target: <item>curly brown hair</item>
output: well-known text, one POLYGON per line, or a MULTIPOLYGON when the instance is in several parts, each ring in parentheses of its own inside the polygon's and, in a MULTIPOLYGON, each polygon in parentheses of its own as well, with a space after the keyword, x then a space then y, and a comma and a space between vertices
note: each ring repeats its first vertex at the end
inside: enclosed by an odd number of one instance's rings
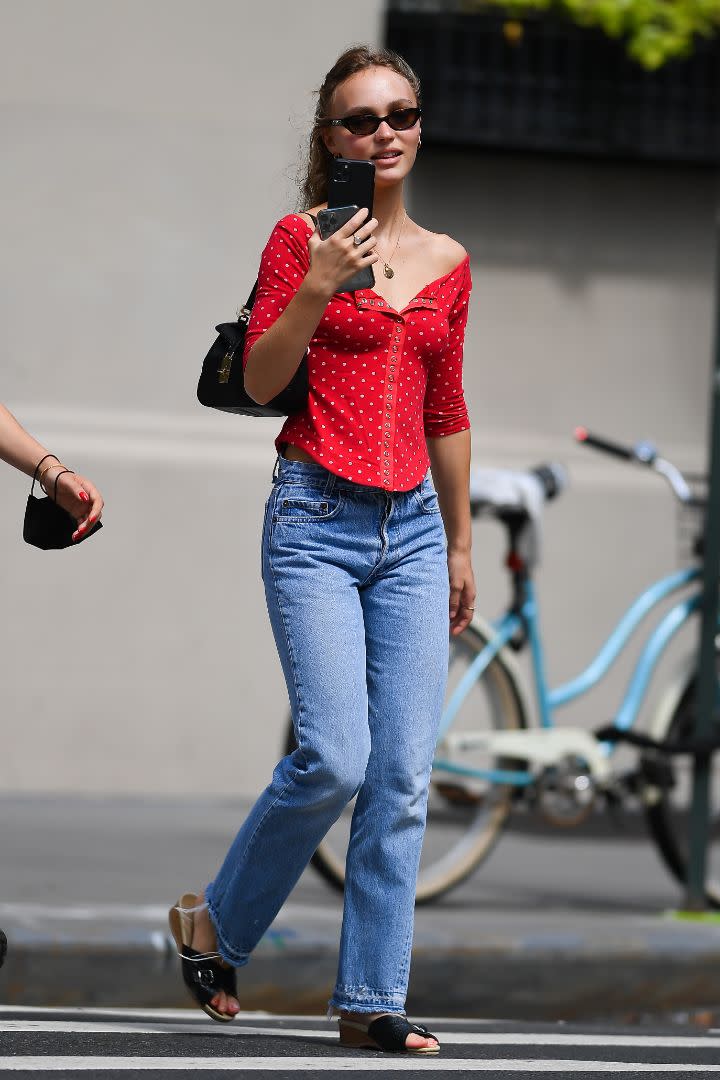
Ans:
POLYGON ((394 71, 408 81, 416 97, 417 105, 421 105, 420 83, 417 75, 402 57, 391 50, 363 45, 348 48, 337 60, 326 76, 317 94, 317 102, 313 126, 310 134, 308 159, 300 182, 301 208, 307 209, 327 200, 328 167, 332 156, 323 142, 321 121, 327 118, 333 94, 339 85, 352 75, 371 67, 385 67, 394 71))

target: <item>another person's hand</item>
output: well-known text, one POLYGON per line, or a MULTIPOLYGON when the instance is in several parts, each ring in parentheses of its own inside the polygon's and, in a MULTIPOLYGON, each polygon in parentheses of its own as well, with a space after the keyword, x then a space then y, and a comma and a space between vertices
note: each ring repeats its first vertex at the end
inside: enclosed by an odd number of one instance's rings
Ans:
POLYGON ((31 435, 22 426, 6 407, 0 403, 0 459, 31 477, 37 476, 44 491, 53 499, 57 495, 57 503, 77 521, 77 528, 72 537, 73 541, 77 541, 87 534, 100 518, 104 503, 100 493, 91 482, 77 474, 67 471, 59 475, 66 467, 31 435))
POLYGON ((65 510, 76 520, 78 526, 72 538, 75 542, 80 539, 94 526, 101 516, 104 502, 98 490, 91 482, 80 475, 72 472, 62 472, 58 476, 58 471, 53 469, 43 479, 43 488, 65 510))

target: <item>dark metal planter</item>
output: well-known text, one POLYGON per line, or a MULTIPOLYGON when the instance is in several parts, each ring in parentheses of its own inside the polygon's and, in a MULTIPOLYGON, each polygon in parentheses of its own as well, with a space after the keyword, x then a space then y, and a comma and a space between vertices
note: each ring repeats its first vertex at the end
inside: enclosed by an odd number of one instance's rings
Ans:
POLYGON ((551 152, 622 159, 639 159, 712 165, 720 163, 720 41, 700 39, 691 58, 671 61, 659 70, 649 73, 626 55, 623 44, 596 30, 583 29, 564 19, 542 15, 524 18, 519 24, 494 11, 464 14, 452 4, 430 5, 419 0, 390 0, 386 16, 386 44, 404 56, 421 77, 424 97, 423 138, 426 143, 551 152))

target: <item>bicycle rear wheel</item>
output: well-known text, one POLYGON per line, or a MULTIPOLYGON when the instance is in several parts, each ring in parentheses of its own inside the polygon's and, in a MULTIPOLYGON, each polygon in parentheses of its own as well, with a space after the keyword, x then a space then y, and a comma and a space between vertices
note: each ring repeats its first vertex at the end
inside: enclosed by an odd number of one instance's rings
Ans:
MULTIPOLYGON (((434 769, 430 781, 426 834, 418 878, 416 901, 419 905, 434 900, 466 879, 490 854, 501 833, 511 807, 512 791, 510 787, 434 769)), ((514 675, 502 657, 497 656, 467 693, 452 726, 452 734, 515 729, 527 726, 525 712, 514 675)), ((312 858, 312 864, 328 883, 341 891, 344 886, 346 853, 354 804, 353 800, 330 830, 312 858)), ((460 636, 451 639, 448 690, 448 697, 488 640, 487 631, 472 623, 460 636)), ((477 748, 453 752, 439 744, 438 756, 474 768, 513 767, 513 763, 492 758, 485 750, 477 748)), ((286 753, 297 747, 291 720, 286 741, 286 753)))
MULTIPOLYGON (((660 775, 658 783, 649 785, 645 801, 645 812, 649 831, 668 870, 682 884, 687 883, 689 860, 689 846, 690 810, 692 798, 693 763, 691 755, 672 755, 660 759, 660 775)), ((706 871, 706 900, 712 907, 720 908, 720 756, 716 751, 712 760, 709 793, 709 826, 706 871)), ((696 717, 697 681, 694 672, 687 682, 665 732, 654 732, 655 737, 673 741, 691 738, 696 717)), ((647 755, 643 758, 646 771, 652 775, 653 768, 658 766, 658 759, 647 755)))

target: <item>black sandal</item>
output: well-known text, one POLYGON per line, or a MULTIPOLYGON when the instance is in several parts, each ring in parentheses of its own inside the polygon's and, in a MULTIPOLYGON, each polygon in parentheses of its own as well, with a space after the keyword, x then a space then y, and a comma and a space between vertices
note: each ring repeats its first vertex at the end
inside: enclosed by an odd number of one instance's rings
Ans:
POLYGON ((424 1026, 411 1023, 402 1014, 388 1013, 377 1018, 367 1025, 340 1017, 339 1022, 339 1032, 340 1044, 345 1047, 374 1049, 392 1053, 421 1054, 438 1054, 440 1049, 438 1038, 424 1026), (405 1042, 409 1034, 415 1034, 436 1040, 436 1045, 428 1047, 408 1047, 405 1042))
POLYGON ((236 972, 223 961, 219 953, 201 953, 191 947, 194 925, 193 908, 198 907, 198 898, 193 894, 185 894, 169 912, 170 929, 180 957, 183 980, 192 997, 211 1018, 224 1024, 234 1018, 233 1014, 221 1013, 211 1005, 211 1001, 221 991, 237 999, 236 972))

